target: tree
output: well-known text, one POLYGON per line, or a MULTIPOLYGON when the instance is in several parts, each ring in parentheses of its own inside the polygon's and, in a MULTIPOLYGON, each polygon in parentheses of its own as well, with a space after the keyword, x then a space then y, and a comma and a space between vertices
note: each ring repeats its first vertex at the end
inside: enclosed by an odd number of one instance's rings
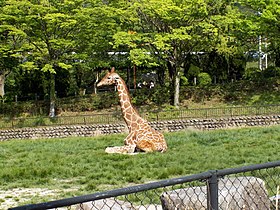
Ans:
POLYGON ((269 48, 271 53, 271 54, 275 56, 275 64, 280 66, 279 57, 280 59, 280 51, 279 27, 279 21, 280 1, 278 0, 269 1, 261 0, 260 1, 254 0, 241 0, 237 6, 239 7, 244 17, 247 21, 247 30, 245 34, 244 41, 248 42, 243 44, 250 46, 250 49, 253 49, 259 52, 258 56, 260 61, 261 61, 263 54, 262 50, 267 52, 264 53, 269 53, 269 48), (264 47, 267 49, 263 50, 264 46, 263 43, 266 43, 267 46, 264 47))
POLYGON ((168 69, 174 95, 174 105, 179 106, 180 78, 190 55, 195 52, 210 52, 213 50, 223 53, 227 52, 229 53, 233 51, 231 43, 235 41, 232 37, 229 38, 228 27, 236 22, 231 18, 239 12, 234 9, 231 1, 226 2, 193 0, 140 0, 131 1, 128 9, 130 14, 129 19, 124 19, 130 23, 130 28, 127 27, 114 35, 115 41, 114 43, 116 47, 125 47, 129 48, 130 54, 130 58, 134 63, 144 60, 149 61, 155 61, 149 57, 156 57, 165 62, 168 69), (139 57, 134 56, 135 51, 139 57))
MULTIPOLYGON (((3 7, 1 7, 0 12, 0 44, 1 42, 0 49, 0 96, 4 97, 5 93, 4 89, 6 77, 16 68, 22 58, 22 54, 21 54, 25 47, 24 43, 25 35, 26 34, 16 28, 20 25, 16 23, 16 22, 14 17, 6 14, 4 14, 3 7)), ((3 6, 3 2, 1 2, 1 6, 3 6)))
POLYGON ((119 15, 118 8, 123 7, 125 2, 113 1, 108 2, 100 0, 93 0, 85 2, 80 0, 58 1, 41 1, 25 0, 19 1, 12 0, 4 2, 2 10, 3 10, 2 20, 6 22, 8 27, 14 27, 17 31, 23 35, 23 40, 25 44, 20 53, 22 60, 20 67, 28 71, 42 71, 45 75, 48 85, 50 101, 50 116, 54 116, 55 92, 55 79, 58 72, 69 71, 71 80, 75 84, 71 86, 74 92, 79 88, 84 88, 91 83, 89 74, 95 73, 91 71, 96 68, 99 72, 102 68, 118 64, 119 61, 114 54, 112 43, 112 37, 119 27, 119 15))
MULTIPOLYGON (((110 66, 114 65, 114 66, 118 65, 122 62, 116 54, 120 52, 115 52, 112 45, 113 36, 120 27, 120 17, 119 7, 123 6, 120 1, 100 1, 96 0, 91 2, 87 4, 79 10, 76 16, 78 21, 83 24, 80 25, 79 33, 77 34, 77 38, 76 45, 79 46, 76 50, 77 54, 73 55, 73 60, 78 60, 82 62, 74 62, 73 65, 76 69, 86 69, 90 73, 96 73, 95 82, 98 78, 98 75, 101 69, 110 67, 110 66), (95 72, 92 72, 92 68, 95 72)), ((80 77, 82 72, 78 71, 76 77, 80 77)), ((77 81, 81 83, 83 81, 77 81)))
POLYGON ((279 36, 280 30, 280 22, 279 24, 280 16, 280 1, 278 0, 273 0, 275 1, 271 1, 265 2, 261 1, 262 3, 263 4, 259 7, 260 13, 260 22, 261 26, 260 28, 262 33, 266 44, 270 44, 270 49, 275 56, 274 58, 276 67, 280 67, 280 40, 279 36))
POLYGON ((21 67, 27 70, 40 70, 48 74, 49 84, 50 110, 49 114, 50 118, 55 116, 55 73, 61 69, 69 69, 73 66, 67 62, 75 50, 75 36, 79 31, 79 22, 74 18, 78 8, 82 7, 82 2, 75 0, 71 0, 63 2, 57 1, 42 1, 24 0, 20 1, 12 0, 8 0, 2 9, 4 14, 3 17, 8 24, 8 18, 12 19, 12 23, 10 23, 9 27, 15 27, 18 32, 23 35, 25 43, 25 50, 22 46, 21 56, 23 57, 23 61, 21 67))

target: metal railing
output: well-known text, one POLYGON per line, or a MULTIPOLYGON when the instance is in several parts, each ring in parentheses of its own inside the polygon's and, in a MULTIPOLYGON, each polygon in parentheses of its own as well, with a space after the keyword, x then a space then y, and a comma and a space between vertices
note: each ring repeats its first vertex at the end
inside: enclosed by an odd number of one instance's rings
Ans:
MULTIPOLYGON (((273 115, 280 115, 280 104, 278 105, 249 106, 239 107, 210 108, 196 109, 183 109, 165 111, 159 110, 160 111, 145 112, 141 114, 143 118, 147 119, 149 121, 180 120, 187 119, 210 118, 221 118, 241 116, 273 115)), ((49 126, 69 125, 104 124, 112 124, 116 123, 123 122, 123 120, 121 112, 114 112, 116 113, 104 114, 83 115, 73 116, 58 116, 54 118, 44 117, 15 118, 0 118, 0 129, 21 128, 26 127, 49 126)))
POLYGON ((210 108, 190 109, 178 110, 162 111, 146 113, 147 119, 150 120, 158 120, 163 121, 161 120, 184 119, 209 118, 224 117, 248 116, 267 115, 271 115, 280 114, 280 105, 264 105, 262 106, 240 106, 232 107, 210 108))
POLYGON ((172 210, 190 210, 201 209, 216 210, 221 209, 225 210, 232 209, 258 209, 262 210, 267 209, 279 210, 279 204, 280 194, 279 190, 280 182, 280 161, 266 163, 235 168, 219 170, 213 170, 193 175, 134 186, 86 195, 43 203, 21 206, 9 209, 12 210, 20 210, 65 209, 72 209, 83 210, 87 209, 106 210, 132 209, 147 210, 172 210))

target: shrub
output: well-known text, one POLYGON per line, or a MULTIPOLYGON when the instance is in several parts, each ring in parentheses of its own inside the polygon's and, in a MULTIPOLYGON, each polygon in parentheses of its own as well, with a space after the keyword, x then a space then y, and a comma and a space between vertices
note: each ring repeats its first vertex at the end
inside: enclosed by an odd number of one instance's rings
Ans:
POLYGON ((152 90, 151 89, 143 88, 142 89, 138 89, 134 91, 131 95, 131 100, 134 105, 137 106, 143 105, 149 103, 149 101, 151 94, 152 90))
POLYGON ((205 72, 200 73, 198 74, 198 78, 199 86, 206 86, 211 84, 212 80, 209 74, 205 72))
POLYGON ((255 67, 246 69, 245 73, 243 77, 244 79, 254 82, 259 82, 261 80, 262 76, 261 71, 260 72, 259 68, 253 68, 255 67))
POLYGON ((200 73, 201 69, 199 67, 192 64, 191 65, 188 71, 188 76, 196 76, 200 73))
POLYGON ((170 103, 171 94, 170 92, 170 88, 163 86, 157 86, 154 91, 152 95, 152 102, 156 104, 157 105, 162 105, 168 103, 170 103))
POLYGON ((189 82, 187 77, 183 76, 181 76, 180 80, 181 78, 180 82, 181 86, 185 86, 189 85, 189 82))
POLYGON ((280 75, 280 67, 277 67, 271 66, 266 69, 262 71, 262 74, 264 78, 279 77, 280 75))
POLYGON ((266 85, 271 83, 277 83, 277 79, 279 79, 280 75, 280 68, 278 67, 271 66, 271 67, 266 68, 268 69, 261 70, 257 68, 247 68, 243 78, 254 83, 256 83, 259 85, 261 84, 266 85))

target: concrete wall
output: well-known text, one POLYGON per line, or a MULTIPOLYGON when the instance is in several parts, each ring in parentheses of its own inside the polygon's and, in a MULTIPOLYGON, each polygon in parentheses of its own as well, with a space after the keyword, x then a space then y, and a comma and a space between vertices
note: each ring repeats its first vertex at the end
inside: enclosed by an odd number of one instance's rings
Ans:
MULTIPOLYGON (((25 128, 17 129, 0 130, 0 141, 15 139, 27 139, 50 138, 59 138, 75 136, 91 136, 111 134, 118 133, 128 133, 127 128, 125 124, 122 123, 118 124, 96 125, 70 125, 66 126, 46 127, 25 128)), ((190 119, 182 120, 160 121, 150 122, 151 126, 160 131, 165 132, 171 132, 189 129, 208 130, 226 128, 242 127, 255 126, 266 126, 280 124, 280 115, 273 115, 271 116, 254 116, 232 117, 228 118, 206 119, 190 119)))

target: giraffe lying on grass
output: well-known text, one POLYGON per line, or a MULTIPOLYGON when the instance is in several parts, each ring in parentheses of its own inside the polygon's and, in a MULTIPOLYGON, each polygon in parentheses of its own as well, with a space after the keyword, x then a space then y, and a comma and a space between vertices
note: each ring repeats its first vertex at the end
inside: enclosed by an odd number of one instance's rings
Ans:
POLYGON ((116 73, 114 68, 112 68, 97 85, 97 87, 108 85, 116 85, 120 102, 122 112, 123 116, 128 128, 129 132, 128 136, 127 136, 124 141, 125 146, 109 147, 106 148, 105 152, 110 153, 129 153, 131 154, 137 151, 151 152, 155 151, 164 152, 167 150, 167 145, 165 140, 163 134, 162 134, 151 127, 146 120, 141 117, 133 106, 132 107, 131 101, 127 87, 123 79, 116 73))

